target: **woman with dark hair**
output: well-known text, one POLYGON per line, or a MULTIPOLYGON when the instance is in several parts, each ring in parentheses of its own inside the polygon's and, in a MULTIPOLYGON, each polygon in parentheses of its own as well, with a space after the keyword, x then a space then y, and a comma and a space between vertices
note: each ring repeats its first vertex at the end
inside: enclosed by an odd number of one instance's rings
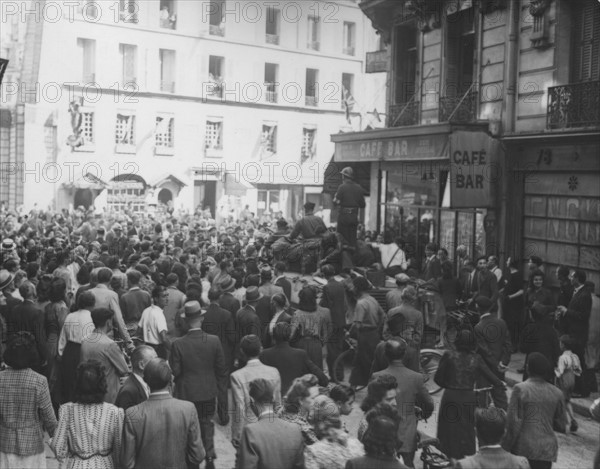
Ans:
POLYGON ((95 328, 91 315, 95 302, 95 297, 91 292, 85 291, 79 296, 77 304, 77 311, 69 314, 66 319, 60 333, 58 344, 58 355, 60 359, 61 404, 73 400, 73 396, 76 370, 80 362, 81 344, 83 340, 88 334, 93 332, 95 328))
POLYGON ((46 468, 46 459, 44 451, 44 429, 52 437, 58 424, 52 407, 47 379, 31 369, 39 360, 35 337, 29 332, 20 332, 10 336, 4 356, 4 359, 9 368, 0 373, 0 468, 46 468))
POLYGON ((445 352, 440 361, 439 366, 434 378, 435 383, 444 388, 438 421, 437 437, 440 442, 440 450, 450 458, 459 459, 476 453, 476 443, 474 411, 478 404, 477 396, 475 390, 475 384, 480 376, 484 376, 493 386, 501 386, 505 384, 489 369, 481 356, 475 352, 476 343, 473 333, 469 330, 460 330, 455 341, 455 350, 445 352))
POLYGON ((171 272, 177 274, 179 279, 178 289, 184 294, 186 290, 186 285, 188 277, 187 270, 183 264, 177 262, 172 265, 171 272))
POLYGON ((95 328, 93 332, 85 337, 81 346, 81 362, 92 360, 97 360, 103 365, 106 374, 107 388, 103 397, 105 402, 113 404, 120 388, 120 378, 127 375, 130 371, 119 346, 107 335, 111 327, 110 319, 112 319, 114 312, 106 308, 98 308, 91 311, 91 315, 95 328))
POLYGON ((95 360, 82 362, 77 371, 74 398, 74 402, 67 403, 61 406, 58 427, 50 445, 58 460, 62 462, 66 460, 68 469, 88 469, 104 468, 111 469, 119 466, 119 462, 124 411, 111 404, 104 402, 104 398, 107 391, 107 382, 104 368, 101 363, 95 360))
POLYGON ((396 436, 398 431, 400 420, 399 414, 391 409, 374 409, 368 414, 368 426, 363 439, 363 443, 365 452, 365 456, 360 457, 349 460, 345 465, 345 469, 409 469, 397 459, 396 454, 398 444, 396 436))
POLYGON ((351 314, 349 321, 351 325, 349 333, 351 337, 357 340, 357 346, 352 371, 349 380, 352 386, 367 385, 376 347, 380 340, 385 319, 385 313, 375 298, 367 293, 370 288, 369 282, 363 277, 357 277, 352 282, 352 290, 348 292, 351 314))
POLYGON ((313 426, 316 435, 319 441, 305 448, 305 469, 343 469, 347 460, 365 455, 362 444, 356 439, 351 437, 343 430, 339 410, 335 402, 327 396, 321 395, 316 398, 309 413, 309 421, 313 426))
POLYGON ((501 281, 500 287, 501 291, 503 317, 508 327, 513 348, 513 352, 517 352, 521 339, 520 335, 525 323, 523 277, 522 273, 518 268, 519 263, 515 260, 509 257, 506 263, 507 268, 501 281))
POLYGON ((307 420, 308 415, 314 400, 319 393, 318 378, 312 374, 307 374, 299 378, 296 378, 289 389, 284 398, 283 406, 279 412, 279 418, 298 425, 301 430, 305 444, 310 445, 317 442, 318 439, 312 427, 307 420))
POLYGON ((553 308, 548 308, 548 313, 550 313, 556 305, 552 292, 544 286, 545 280, 545 275, 541 270, 537 269, 531 273, 529 280, 529 284, 526 295, 526 306, 529 312, 529 323, 531 319, 531 309, 535 303, 553 308))
POLYGON ((36 294, 37 298, 38 306, 43 312, 46 306, 50 303, 50 293, 53 277, 48 274, 43 274, 39 279, 39 281, 36 287, 36 294))
POLYGON ((67 285, 63 278, 56 278, 52 280, 49 295, 50 303, 46 306, 44 311, 47 342, 47 347, 46 354, 47 360, 46 375, 48 379, 52 400, 56 410, 58 410, 58 405, 63 402, 60 373, 60 368, 57 362, 59 336, 65 321, 70 311, 67 302, 66 294, 67 290, 67 285))
POLYGON ((380 404, 386 404, 395 408, 398 383, 395 377, 387 373, 379 376, 369 383, 367 390, 367 395, 362 402, 360 407, 364 414, 363 418, 359 424, 357 433, 359 441, 362 441, 368 426, 368 422, 366 418, 368 412, 380 404))
POLYGON ((332 326, 329 310, 317 307, 317 296, 315 288, 308 286, 304 286, 299 294, 299 301, 298 308, 292 317, 291 322, 291 335, 295 347, 305 350, 312 362, 316 364, 320 369, 323 369, 323 357, 322 353, 323 345, 328 341, 332 326))
POLYGON ((353 406, 355 399, 355 391, 352 387, 342 384, 338 384, 330 390, 329 396, 336 404, 341 415, 346 416, 352 412, 353 406))

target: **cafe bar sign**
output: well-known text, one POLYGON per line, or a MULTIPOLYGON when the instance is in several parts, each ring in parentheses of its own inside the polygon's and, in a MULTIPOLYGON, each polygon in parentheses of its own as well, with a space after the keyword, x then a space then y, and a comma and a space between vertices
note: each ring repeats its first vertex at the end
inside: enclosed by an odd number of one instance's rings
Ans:
POLYGON ((421 160, 431 159, 448 158, 445 152, 448 139, 447 133, 443 135, 422 136, 395 138, 389 138, 362 140, 336 143, 335 160, 338 162, 346 161, 351 162, 421 160))
POLYGON ((495 206, 494 194, 501 175, 498 164, 501 148, 499 142, 483 132, 454 131, 450 137, 450 202, 452 208, 490 208, 495 206))

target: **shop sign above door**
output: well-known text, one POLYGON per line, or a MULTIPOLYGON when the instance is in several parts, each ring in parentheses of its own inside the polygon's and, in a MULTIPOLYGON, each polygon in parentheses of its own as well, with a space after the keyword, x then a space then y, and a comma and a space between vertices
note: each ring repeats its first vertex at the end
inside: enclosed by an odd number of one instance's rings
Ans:
POLYGON ((360 140, 336 143, 335 161, 349 161, 353 162, 372 161, 377 161, 381 160, 386 161, 419 160, 434 159, 447 157, 444 151, 448 139, 448 135, 433 135, 431 136, 422 136, 360 140))

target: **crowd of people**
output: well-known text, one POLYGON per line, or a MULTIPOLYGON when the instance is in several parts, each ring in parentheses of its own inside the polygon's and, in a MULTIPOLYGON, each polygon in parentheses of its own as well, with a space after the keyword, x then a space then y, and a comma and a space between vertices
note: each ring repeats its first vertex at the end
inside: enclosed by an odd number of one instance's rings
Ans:
POLYGON ((431 415, 435 406, 424 385, 419 356, 429 330, 434 330, 436 346, 446 349, 434 379, 444 389, 438 419, 439 448, 460 467, 548 468, 557 459, 558 445, 554 431, 577 431, 578 425, 569 402, 572 396, 588 396, 596 387, 594 372, 600 359, 591 304, 597 300, 584 272, 560 267, 557 272, 558 291, 550 290, 541 260, 532 256, 527 274, 510 258, 502 270, 495 255, 470 260, 460 247, 454 264, 446 251, 428 243, 422 265, 406 254, 402 241, 387 234, 369 236, 356 227, 355 212, 349 210, 341 232, 330 232, 308 203, 304 215, 292 228, 282 217, 272 226, 257 223, 247 211, 238 219, 218 224, 206 214, 149 216, 120 214, 97 217, 93 211, 37 212, 16 216, 3 212, 0 281, 0 356, 4 370, 0 374, 0 467, 46 467, 44 432, 56 457, 70 468, 123 467, 213 467, 221 449, 215 446, 215 422, 229 426, 238 468, 413 468, 419 437, 418 421, 431 415), (524 382, 515 386, 509 402, 504 375, 513 352, 525 352, 524 382), (393 278, 397 287, 388 290, 383 303, 372 296, 373 284, 355 266, 365 266, 393 278), (360 406, 364 414, 356 435, 347 432, 343 418, 352 412, 357 386, 367 386, 367 395, 360 406), (335 362, 349 340, 357 347, 348 385, 332 385, 345 375, 335 362), (426 316, 413 278, 435 291, 441 305, 432 320, 426 316), (478 322, 473 328, 456 329, 452 314, 463 300, 473 312, 478 322), (314 274, 314 284, 297 288, 289 270, 314 274), (298 263, 290 261, 291 247, 298 244, 302 251, 298 263), (489 388, 493 407, 483 401, 479 389, 489 388), (523 419, 522 408, 535 408, 535 415, 523 419))

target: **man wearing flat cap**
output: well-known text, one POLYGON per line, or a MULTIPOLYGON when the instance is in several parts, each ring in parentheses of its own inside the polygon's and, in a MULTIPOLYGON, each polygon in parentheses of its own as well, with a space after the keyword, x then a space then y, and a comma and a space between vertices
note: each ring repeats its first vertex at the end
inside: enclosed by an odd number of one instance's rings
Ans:
POLYGON ((310 202, 304 203, 304 217, 297 222, 289 237, 292 241, 299 236, 306 240, 320 237, 319 236, 319 230, 328 231, 322 219, 314 214, 315 203, 310 202))
POLYGON ((337 230, 343 237, 347 246, 354 248, 356 247, 358 221, 358 210, 365 207, 365 190, 355 181, 354 170, 350 167, 345 167, 341 172, 343 182, 339 187, 334 198, 334 203, 339 205, 339 212, 337 226, 337 230))
POLYGON ((201 326, 206 312, 202 310, 199 301, 187 301, 184 306, 185 317, 188 327, 187 334, 173 342, 169 361, 175 378, 175 398, 193 402, 198 413, 202 442, 206 451, 207 468, 215 468, 213 461, 216 457, 214 441, 214 427, 213 418, 216 409, 222 424, 226 425, 229 419, 227 393, 228 370, 225 360, 223 349, 220 340, 217 336, 208 334, 202 330, 201 326))
MULTIPOLYGON (((505 377, 505 373, 511 358, 512 345, 508 328, 504 320, 491 313, 494 302, 489 298, 485 296, 477 296, 475 300, 480 317, 479 323, 474 327, 474 333, 477 343, 477 349, 489 368, 500 380, 504 381, 505 377)), ((492 392, 492 398, 496 407, 507 410, 508 406, 507 394, 505 388, 494 386, 492 392)), ((492 383, 482 376, 478 380, 477 387, 479 388, 492 386, 492 383)))

